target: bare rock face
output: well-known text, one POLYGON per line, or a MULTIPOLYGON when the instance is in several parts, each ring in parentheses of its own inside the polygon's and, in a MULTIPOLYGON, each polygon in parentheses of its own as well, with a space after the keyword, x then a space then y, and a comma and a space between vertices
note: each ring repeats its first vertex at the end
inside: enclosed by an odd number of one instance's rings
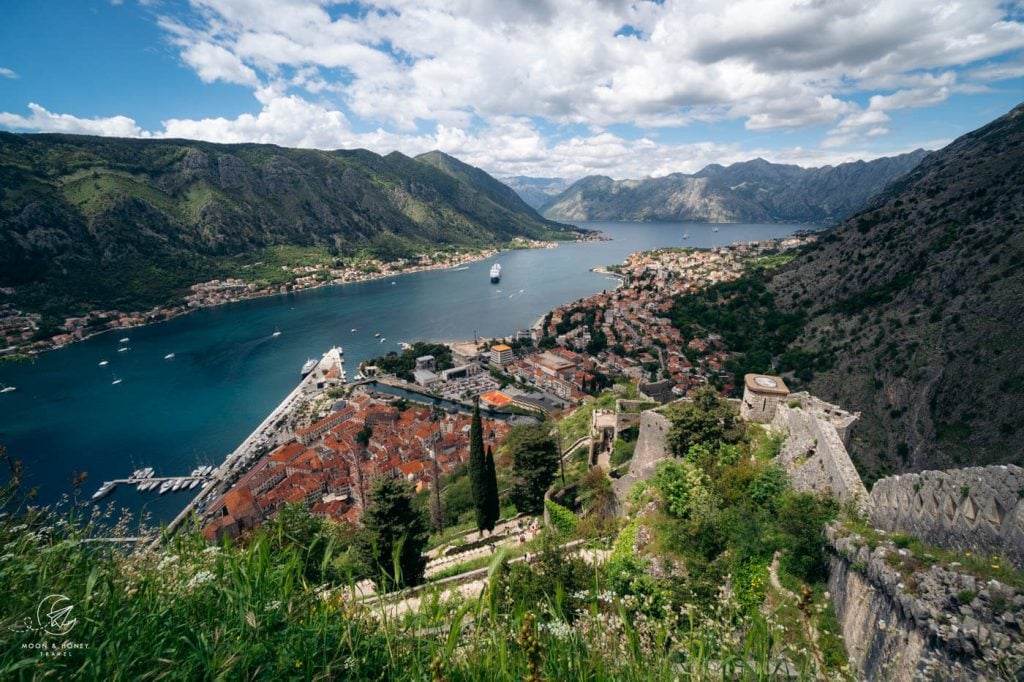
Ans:
POLYGON ((725 167, 713 164, 693 175, 677 173, 657 178, 615 181, 605 176, 589 176, 575 183, 543 204, 540 210, 549 218, 567 220, 684 221, 707 222, 806 222, 829 223, 846 218, 891 182, 914 168, 927 153, 922 150, 896 157, 809 169, 791 165, 774 164, 758 159, 725 167))
POLYGON ((776 275, 769 286, 780 309, 807 311, 810 320, 798 345, 834 359, 832 369, 819 375, 806 387, 815 394, 863 414, 850 451, 867 481, 895 472, 1005 463, 1024 463, 1024 429, 1019 418, 1024 408, 1024 105, 1020 107, 924 159, 920 165, 776 275))

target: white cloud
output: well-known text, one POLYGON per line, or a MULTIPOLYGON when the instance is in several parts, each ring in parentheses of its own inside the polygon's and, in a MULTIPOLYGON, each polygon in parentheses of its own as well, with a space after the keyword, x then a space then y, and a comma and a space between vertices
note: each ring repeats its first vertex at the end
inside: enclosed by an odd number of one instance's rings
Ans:
POLYGON ((366 147, 385 154, 394 148, 413 155, 437 147, 496 173, 576 176, 597 171, 624 178, 698 169, 707 163, 745 160, 754 156, 806 165, 880 156, 899 148, 882 149, 895 111, 938 105, 953 95, 987 92, 991 83, 1024 76, 1024 24, 1009 19, 999 0, 956 2, 952 0, 730 0, 503 0, 368 0, 364 3, 329 3, 324 0, 191 0, 187 7, 155 3, 159 25, 185 65, 205 83, 232 83, 251 88, 257 104, 252 111, 235 117, 167 118, 160 129, 145 131, 128 117, 84 119, 30 105, 30 115, 0 114, 0 125, 21 130, 60 130, 122 135, 187 137, 223 142, 249 141, 318 148, 366 147), (700 139, 697 125, 742 122, 754 140, 772 138, 772 131, 827 130, 818 149, 809 149, 805 138, 780 149, 760 149, 757 141, 724 145, 707 141, 673 144, 660 141, 670 130, 691 126, 686 139, 700 139), (615 35, 628 25, 640 36, 615 35))
POLYGON ((248 67, 234 54, 223 47, 206 42, 201 42, 187 46, 182 53, 182 60, 195 70, 198 76, 206 83, 211 83, 219 80, 224 82, 255 86, 259 84, 259 79, 254 71, 248 67))
POLYGON ((133 119, 121 115, 111 117, 86 119, 67 114, 55 114, 35 103, 29 103, 30 116, 24 116, 0 111, 0 126, 13 129, 53 132, 72 133, 120 137, 141 137, 146 135, 133 119))
POLYGON ((19 78, 18 74, 14 71, 8 68, 4 67, 0 67, 0 76, 11 79, 15 79, 19 78))
MULTIPOLYGON (((462 124, 470 117, 537 116, 556 123, 677 125, 699 116, 741 118, 752 131, 829 125, 855 108, 845 97, 866 87, 903 90, 928 105, 949 94, 931 86, 925 94, 911 82, 932 76, 926 72, 967 64, 1024 48, 1024 25, 1006 19, 999 3, 936 3, 932 0, 842 0, 794 3, 789 0, 673 0, 629 3, 598 0, 483 2, 476 0, 377 0, 356 13, 331 17, 318 1, 192 0, 197 12, 182 19, 163 18, 162 24, 181 47, 183 58, 202 78, 248 83, 257 75, 266 83, 275 80, 282 69, 335 68, 346 75, 337 85, 349 110, 362 119, 409 132, 421 121, 462 124), (626 24, 641 32, 644 39, 614 35, 626 24)), ((315 79, 298 85, 314 93, 324 90, 325 82, 315 79)))

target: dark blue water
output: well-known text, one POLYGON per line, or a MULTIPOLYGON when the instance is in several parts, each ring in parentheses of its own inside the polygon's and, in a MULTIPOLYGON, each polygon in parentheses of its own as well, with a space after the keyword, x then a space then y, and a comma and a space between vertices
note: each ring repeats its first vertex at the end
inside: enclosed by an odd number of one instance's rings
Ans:
MULTIPOLYGON (((592 267, 622 262, 632 252, 666 246, 709 246, 784 236, 805 225, 720 225, 717 233, 707 224, 585 223, 610 235, 613 241, 563 245, 555 249, 510 251, 460 270, 433 271, 241 302, 204 310, 162 324, 103 335, 38 357, 35 362, 0 365, 0 383, 18 387, 15 392, 0 395, 0 442, 26 464, 28 484, 38 486, 40 502, 47 503, 70 491, 73 472, 89 472, 83 492, 88 497, 104 479, 127 476, 133 469, 151 465, 159 475, 183 475, 199 464, 219 464, 297 383, 303 361, 342 344, 350 377, 361 361, 416 340, 449 340, 508 335, 529 325, 551 308, 614 286, 612 278, 589 272, 592 267), (493 261, 503 264, 501 283, 490 285, 487 274, 493 261), (118 338, 129 336, 131 351, 117 353, 118 338), (382 344, 373 335, 379 331, 388 340, 382 344), (112 385, 114 374, 123 382, 112 385), (110 366, 97 366, 105 358, 110 366)), ((113 496, 118 505, 149 512, 156 520, 173 517, 188 495, 139 493, 121 486, 113 496)))

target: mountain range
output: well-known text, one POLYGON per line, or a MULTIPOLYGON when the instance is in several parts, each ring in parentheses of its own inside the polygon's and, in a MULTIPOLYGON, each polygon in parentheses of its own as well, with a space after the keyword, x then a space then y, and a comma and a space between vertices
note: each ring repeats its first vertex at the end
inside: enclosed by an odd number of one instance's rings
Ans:
POLYGON ((889 472, 1024 461, 1024 298, 1024 104, 1004 116, 924 158, 919 165, 775 275, 768 286, 781 310, 806 312, 809 320, 798 342, 803 349, 829 360, 830 369, 816 374, 808 389, 862 414, 851 449, 864 476, 870 479, 889 472))
POLYGON ((563 178, 545 178, 525 176, 503 176, 498 179, 512 189, 530 206, 539 211, 553 199, 573 184, 571 180, 563 178))
POLYGON ((412 158, 396 152, 383 156, 364 150, 317 151, 258 144, 218 144, 185 140, 139 140, 51 134, 24 135, 0 132, 0 287, 15 290, 15 303, 30 310, 45 309, 55 316, 100 307, 140 307, 164 303, 189 284, 221 273, 220 260, 274 245, 321 247, 342 258, 362 253, 392 260, 426 248, 499 246, 514 238, 572 238, 576 229, 543 219, 511 190, 482 171, 437 151, 412 158))
MULTIPOLYGON (((598 175, 584 177, 540 205, 539 209, 544 216, 554 220, 631 221, 756 222, 802 222, 824 224, 835 223, 851 215, 891 182, 914 168, 928 154, 923 149, 903 155, 808 169, 797 166, 771 163, 760 158, 727 166, 712 164, 692 175, 676 173, 661 177, 638 180, 618 180, 598 175)), ((536 195, 520 190, 525 200, 536 201, 536 195)), ((520 185, 532 190, 531 186, 520 181, 520 185)))

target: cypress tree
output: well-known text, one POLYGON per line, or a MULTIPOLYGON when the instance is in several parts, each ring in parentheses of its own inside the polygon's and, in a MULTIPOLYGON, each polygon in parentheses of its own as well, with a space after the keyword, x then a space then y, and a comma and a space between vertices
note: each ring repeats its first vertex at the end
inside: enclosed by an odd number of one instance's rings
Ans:
POLYGON ((475 401, 471 425, 470 438, 469 471, 472 498, 474 504, 477 527, 480 532, 493 529, 493 522, 488 526, 488 501, 487 467, 484 449, 482 423, 479 408, 479 402, 475 401))
POLYGON ((488 522, 487 529, 491 531, 500 517, 500 507, 495 464, 491 447, 487 446, 485 462, 486 466, 486 472, 487 494, 486 500, 487 522, 488 522))

